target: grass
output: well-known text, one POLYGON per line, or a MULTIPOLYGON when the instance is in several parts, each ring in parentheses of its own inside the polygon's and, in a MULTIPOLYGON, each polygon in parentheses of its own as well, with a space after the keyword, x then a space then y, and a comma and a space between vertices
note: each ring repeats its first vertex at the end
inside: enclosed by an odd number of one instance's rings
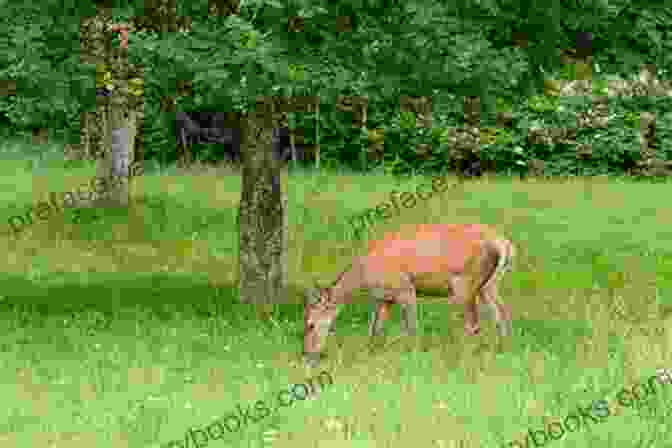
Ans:
MULTIPOLYGON (((241 175, 228 169, 147 171, 133 184, 134 205, 127 211, 87 210, 76 224, 71 210, 35 224, 18 237, 1 236, 3 284, 0 300, 0 331, 3 335, 0 360, 0 445, 4 447, 177 447, 189 428, 203 428, 215 420, 261 399, 269 402, 290 384, 305 383, 318 373, 299 364, 302 332, 300 293, 314 280, 330 282, 367 243, 349 240, 347 217, 388 200, 390 190, 408 191, 429 179, 413 179, 401 184, 382 174, 292 172, 283 174, 289 214, 288 298, 269 323, 257 323, 249 306, 236 303, 237 233, 235 222, 241 175)), ((514 336, 499 348, 493 324, 487 323, 482 337, 464 337, 461 307, 429 303, 421 306, 418 347, 397 343, 370 353, 365 348, 368 305, 360 298, 340 315, 322 368, 332 374, 334 385, 206 446, 259 447, 482 447, 525 446, 528 429, 537 431, 598 399, 607 399, 612 416, 605 421, 546 444, 553 447, 660 447, 672 440, 670 415, 671 386, 630 409, 617 405, 618 392, 649 377, 660 367, 672 367, 672 231, 672 213, 665 203, 670 186, 608 179, 521 182, 514 179, 490 177, 449 191, 372 228, 371 238, 405 223, 478 222, 496 225, 519 246, 515 270, 505 278, 501 293, 514 310, 514 336)), ((54 156, 26 160, 5 147, 0 179, 3 221, 54 192, 70 191, 96 175, 94 166, 67 167, 54 156)), ((389 338, 400 333, 397 311, 386 331, 389 338)))

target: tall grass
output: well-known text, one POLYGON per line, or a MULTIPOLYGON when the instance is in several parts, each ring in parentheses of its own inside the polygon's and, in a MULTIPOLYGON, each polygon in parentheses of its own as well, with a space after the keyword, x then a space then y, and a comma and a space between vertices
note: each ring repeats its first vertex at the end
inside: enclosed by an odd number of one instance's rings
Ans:
MULTIPOLYGON (((298 170, 283 174, 283 187, 288 195, 289 238, 288 297, 270 323, 257 322, 250 307, 237 303, 237 233, 235 219, 240 190, 240 173, 219 169, 146 171, 133 185, 134 204, 127 210, 84 210, 76 223, 71 210, 37 222, 18 236, 1 236, 3 284, 0 301, 0 333, 4 335, 0 360, 0 446, 158 447, 183 438, 188 428, 201 428, 242 406, 269 398, 315 374, 298 363, 303 329, 299 301, 303 288, 315 280, 332 281, 354 255, 362 253, 367 241, 351 241, 347 217, 388 200, 390 190, 409 191, 425 178, 399 182, 381 173, 319 173, 298 170)), ((556 448, 665 446, 672 438, 669 415, 671 391, 664 387, 631 410, 617 405, 618 391, 651 376, 657 367, 672 367, 672 297, 672 212, 665 205, 670 186, 609 179, 521 182, 514 179, 491 177, 455 188, 370 229, 371 239, 404 223, 477 222, 495 225, 520 248, 514 271, 505 278, 501 294, 514 310, 514 336, 501 348, 490 323, 479 337, 464 337, 461 307, 432 303, 421 306, 418 345, 398 344, 366 350, 367 302, 360 296, 339 318, 322 367, 333 375, 334 385, 239 432, 208 442, 208 446, 265 447, 500 447, 516 439, 525 447, 528 428, 535 432, 600 398, 608 400, 612 416, 606 421, 547 443, 556 448)), ((66 166, 56 155, 31 159, 6 156, 0 167, 0 199, 4 221, 54 192, 70 191, 96 175, 93 165, 66 166)), ((386 330, 388 337, 400 333, 397 314, 386 330)))

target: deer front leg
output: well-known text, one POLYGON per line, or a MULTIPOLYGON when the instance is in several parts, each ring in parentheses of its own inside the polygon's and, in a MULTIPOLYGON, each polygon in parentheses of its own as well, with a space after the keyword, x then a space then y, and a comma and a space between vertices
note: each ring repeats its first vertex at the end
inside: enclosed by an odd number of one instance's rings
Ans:
POLYGON ((402 316, 403 328, 403 333, 411 342, 411 346, 418 342, 416 339, 417 327, 417 299, 415 286, 412 281, 412 280, 406 277, 406 282, 405 289, 401 291, 396 300, 400 303, 402 316))
POLYGON ((383 288, 373 288, 369 291, 372 299, 369 323, 369 337, 377 336, 381 332, 384 320, 386 320, 389 314, 389 306, 385 301, 385 292, 383 288))
POLYGON ((417 303, 409 303, 407 304, 403 304, 401 308, 404 325, 404 331, 406 335, 413 336, 417 333, 417 303))
POLYGON ((401 306, 403 329, 404 334, 410 336, 415 336, 417 329, 417 299, 415 286, 410 278, 406 275, 402 278, 404 279, 403 288, 398 294, 396 300, 401 306))

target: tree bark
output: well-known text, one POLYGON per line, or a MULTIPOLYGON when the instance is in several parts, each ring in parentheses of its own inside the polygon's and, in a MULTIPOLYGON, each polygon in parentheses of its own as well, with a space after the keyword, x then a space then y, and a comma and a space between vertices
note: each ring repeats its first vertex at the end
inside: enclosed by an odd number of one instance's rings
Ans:
POLYGON ((129 73, 138 71, 129 67, 127 61, 128 26, 124 24, 112 24, 110 9, 99 7, 96 16, 82 20, 80 25, 82 58, 85 62, 97 64, 96 94, 96 112, 83 112, 83 127, 82 132, 84 150, 98 160, 97 178, 106 179, 108 185, 101 197, 96 197, 94 201, 79 206, 128 206, 130 193, 129 183, 131 178, 130 168, 133 161, 134 144, 137 133, 137 101, 129 102, 127 89, 120 91, 120 84, 111 79, 116 76, 128 83, 129 73), (111 32, 122 32, 121 48, 112 48, 111 32))
MULTIPOLYGON (((103 76, 106 70, 107 53, 106 38, 107 27, 111 20, 110 11, 102 7, 97 7, 95 16, 82 18, 80 24, 80 56, 82 63, 96 65, 96 88, 104 87, 103 76)), ((107 128, 106 115, 103 107, 99 107, 98 99, 95 111, 82 111, 81 147, 82 157, 94 159, 100 158, 105 151, 103 140, 107 128)))
POLYGON ((99 178, 111 179, 111 187, 104 200, 97 205, 125 207, 130 204, 130 191, 129 184, 131 180, 130 168, 134 161, 132 148, 134 147, 135 136, 137 132, 136 128, 135 111, 126 111, 123 104, 115 104, 113 100, 109 110, 110 133, 108 138, 110 150, 107 157, 99 162, 99 178))
MULTIPOLYGON (((249 116, 241 121, 243 170, 242 177, 242 190, 238 218, 240 243, 239 254, 239 293, 241 303, 256 303, 261 318, 267 317, 274 305, 280 302, 285 284, 284 253, 283 205, 281 187, 281 162, 273 154, 280 142, 277 121, 274 126, 270 113, 258 112, 253 116, 249 116)), ((270 102, 256 107, 268 110, 270 102)))

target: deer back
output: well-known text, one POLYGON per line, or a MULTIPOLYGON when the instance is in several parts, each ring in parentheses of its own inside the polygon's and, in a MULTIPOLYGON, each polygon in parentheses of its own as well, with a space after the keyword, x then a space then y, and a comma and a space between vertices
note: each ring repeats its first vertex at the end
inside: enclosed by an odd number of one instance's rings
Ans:
POLYGON ((421 283, 415 286, 430 288, 446 288, 448 276, 468 274, 482 265, 481 255, 489 255, 491 251, 486 251, 484 243, 495 235, 494 230, 486 226, 477 224, 470 225, 450 224, 425 224, 414 226, 408 226, 397 232, 386 233, 382 239, 370 242, 368 255, 363 260, 368 280, 375 283, 382 283, 386 286, 395 287, 401 280, 401 274, 407 274, 421 283))

